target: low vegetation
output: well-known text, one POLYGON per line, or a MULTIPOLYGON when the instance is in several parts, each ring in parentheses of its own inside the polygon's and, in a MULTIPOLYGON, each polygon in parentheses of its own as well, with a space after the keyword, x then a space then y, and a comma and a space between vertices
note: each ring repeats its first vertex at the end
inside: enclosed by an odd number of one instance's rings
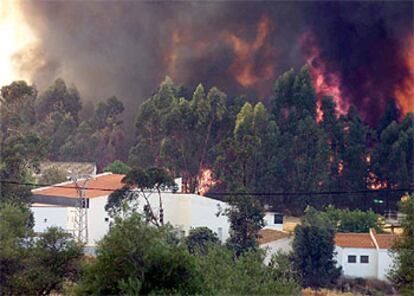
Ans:
POLYGON ((109 294, 113 295, 126 294, 169 294, 192 295, 198 294, 209 295, 292 295, 299 294, 300 288, 294 279, 284 276, 283 272, 276 265, 268 266, 262 265, 263 254, 258 251, 249 251, 238 257, 234 257, 234 251, 217 243, 216 238, 212 235, 202 230, 194 231, 191 236, 182 242, 172 239, 168 227, 152 227, 142 221, 141 217, 136 213, 125 219, 117 219, 111 231, 100 243, 97 250, 97 259, 86 268, 84 277, 73 290, 77 294, 109 294))
POLYGON ((80 270, 80 260, 82 256, 82 246, 71 239, 70 235, 57 228, 50 228, 44 233, 37 235, 32 230, 33 220, 29 209, 15 206, 10 204, 2 204, 0 207, 0 236, 1 240, 0 249, 0 294, 5 295, 47 295, 53 292, 57 292, 62 291, 63 286, 66 281, 75 282, 80 270))
POLYGON ((394 256, 395 262, 394 268, 391 271, 390 278, 394 285, 405 295, 413 295, 414 291, 414 195, 407 195, 401 200, 400 206, 401 212, 405 215, 401 223, 403 231, 397 242, 394 246, 392 250, 394 256))

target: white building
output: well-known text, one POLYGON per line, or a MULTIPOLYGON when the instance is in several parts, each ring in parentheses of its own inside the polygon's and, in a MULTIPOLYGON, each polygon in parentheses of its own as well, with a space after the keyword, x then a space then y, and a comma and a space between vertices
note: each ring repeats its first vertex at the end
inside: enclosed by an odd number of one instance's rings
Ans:
POLYGON ((283 231, 283 214, 279 213, 271 212, 266 212, 263 221, 264 219, 264 225, 265 223, 264 229, 271 229, 279 231, 283 231))
POLYGON ((344 276, 351 277, 357 277, 371 279, 387 280, 387 274, 392 266, 393 262, 392 258, 390 255, 389 250, 392 246, 395 240, 395 235, 391 234, 377 234, 374 229, 370 229, 370 233, 337 233, 335 238, 336 242, 336 258, 338 265, 342 266, 344 276))
MULTIPOLYGON (((376 279, 386 281, 388 273, 393 264, 393 261, 389 251, 395 240, 396 236, 392 234, 377 234, 373 228, 369 233, 337 233, 335 239, 335 248, 337 265, 342 267, 342 272, 345 277, 350 277, 372 279, 376 279)), ((292 252, 292 246, 293 236, 289 237, 284 237, 280 232, 268 229, 260 243, 260 247, 266 250, 266 256, 264 262, 266 264, 270 262, 271 258, 276 252, 281 251, 287 253, 292 252)))
MULTIPOLYGON (((216 216, 220 206, 223 210, 227 207, 226 203, 194 194, 176 193, 171 193, 163 192, 162 197, 164 220, 165 223, 169 223, 174 227, 187 234, 191 228, 202 227, 207 227, 217 234, 220 239, 224 242, 229 236, 230 225, 226 216, 216 216)), ((69 232, 73 232, 75 228, 77 190, 72 182, 65 182, 53 187, 46 187, 33 190, 33 198, 32 210, 34 214, 35 224, 34 228, 36 232, 43 232, 47 227, 54 226, 60 227, 69 232)), ((96 244, 108 231, 111 220, 104 208, 111 192, 124 186, 121 181, 124 176, 116 174, 107 173, 98 175, 93 179, 88 182, 85 195, 88 201, 87 213, 88 217, 88 235, 87 244, 92 245, 96 244)), ((159 204, 158 195, 154 193, 149 199, 151 206, 156 213, 158 210, 159 204)))

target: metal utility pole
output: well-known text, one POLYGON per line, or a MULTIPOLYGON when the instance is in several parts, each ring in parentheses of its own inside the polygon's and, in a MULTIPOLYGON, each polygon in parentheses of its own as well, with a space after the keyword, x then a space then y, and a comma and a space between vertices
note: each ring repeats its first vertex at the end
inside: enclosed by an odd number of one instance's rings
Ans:
POLYGON ((75 219, 75 223, 73 233, 74 237, 81 243, 88 243, 88 213, 89 201, 86 197, 86 193, 85 191, 87 184, 92 178, 91 176, 87 175, 80 180, 78 180, 76 176, 72 176, 72 180, 74 181, 77 193, 77 197, 75 219))

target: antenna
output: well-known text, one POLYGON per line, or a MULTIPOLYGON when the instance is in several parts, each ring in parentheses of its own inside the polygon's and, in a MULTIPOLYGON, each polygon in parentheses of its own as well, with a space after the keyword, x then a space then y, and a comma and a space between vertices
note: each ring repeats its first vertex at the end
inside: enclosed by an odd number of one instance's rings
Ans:
POLYGON ((84 175, 80 176, 80 180, 75 174, 71 174, 71 179, 75 184, 78 197, 77 196, 75 219, 75 223, 74 227, 73 232, 74 237, 81 243, 88 243, 88 215, 89 201, 86 197, 85 190, 89 181, 93 178, 91 175, 84 175))

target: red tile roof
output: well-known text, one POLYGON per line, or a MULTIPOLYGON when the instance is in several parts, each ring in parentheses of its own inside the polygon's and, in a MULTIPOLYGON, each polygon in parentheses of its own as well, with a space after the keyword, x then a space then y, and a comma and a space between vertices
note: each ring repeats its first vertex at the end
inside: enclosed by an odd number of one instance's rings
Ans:
POLYGON ((371 238, 370 234, 368 233, 337 233, 335 238, 335 242, 337 246, 341 247, 354 248, 375 248, 375 245, 371 238))
POLYGON ((396 235, 390 234, 376 234, 376 238, 378 245, 380 249, 388 249, 392 247, 396 240, 396 235))
POLYGON ((379 249, 387 249, 391 248, 397 237, 393 234, 377 234, 375 230, 371 228, 372 237, 370 233, 337 233, 335 239, 336 245, 340 247, 351 248, 376 248, 376 243, 379 249), (375 243, 373 238, 373 237, 375 238, 375 243))
MULTIPOLYGON (((123 185, 121 181, 125 175, 115 174, 102 174, 104 175, 98 175, 95 179, 91 179, 87 184, 86 187, 92 189, 86 189, 86 198, 94 198, 102 196, 107 196, 113 191, 122 187, 123 185)), ((75 183, 68 183, 61 186, 60 188, 58 184, 54 187, 50 187, 40 188, 33 191, 33 194, 64 197, 71 198, 77 198, 78 196, 76 189, 75 183)), ((82 181, 79 183, 82 184, 82 181)))

